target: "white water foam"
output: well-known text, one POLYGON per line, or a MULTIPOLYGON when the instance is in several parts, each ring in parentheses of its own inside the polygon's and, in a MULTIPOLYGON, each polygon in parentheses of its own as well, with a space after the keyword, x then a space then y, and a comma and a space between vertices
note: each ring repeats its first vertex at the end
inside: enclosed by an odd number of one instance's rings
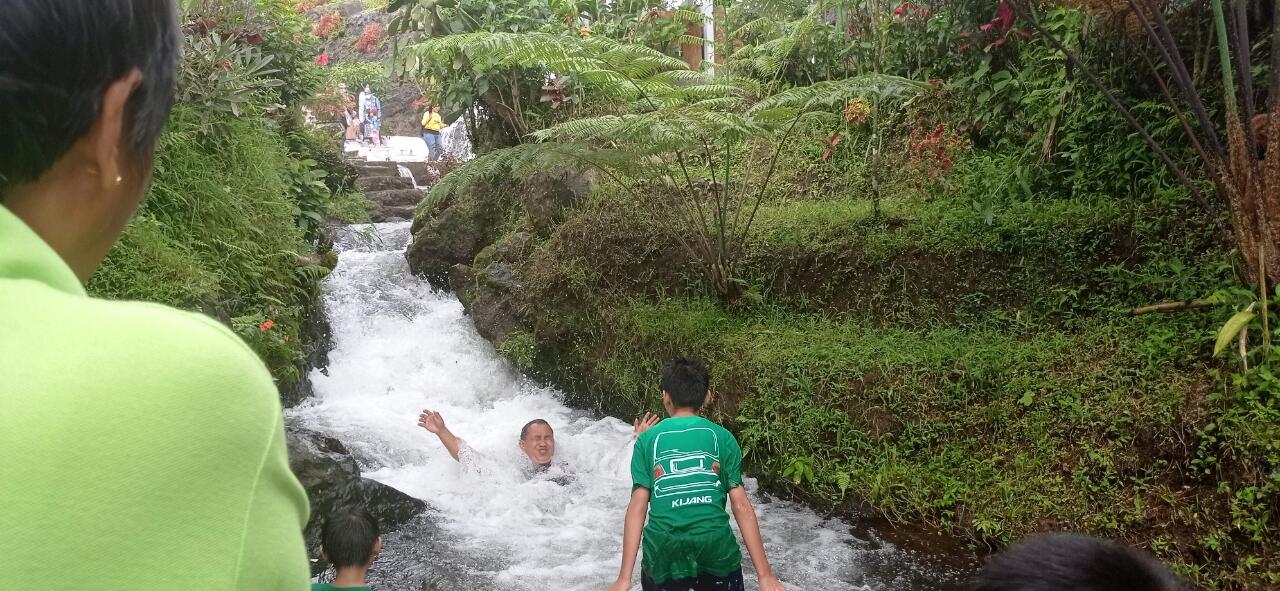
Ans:
MULTIPOLYGON (((613 418, 602 418, 566 407, 557 391, 537 385, 517 374, 477 332, 455 296, 437 291, 409 273, 402 252, 408 241, 408 222, 350 227, 339 236, 340 262, 326 283, 325 301, 335 340, 327 371, 312 373, 316 397, 287 412, 288 421, 339 438, 357 457, 366 475, 428 502, 449 545, 458 564, 433 566, 465 572, 457 590, 600 590, 615 579, 620 554, 622 522, 630 491, 629 464, 632 426, 613 418), (567 485, 523 475, 527 460, 516 446, 520 427, 531 418, 545 418, 556 429, 557 459, 566 462, 577 476, 567 485), (419 412, 426 407, 442 413, 451 431, 463 438, 484 457, 465 467, 452 460, 434 436, 416 425, 419 412)), ((848 524, 818 516, 804 506, 759 494, 749 482, 774 570, 790 591, 916 590, 953 588, 954 576, 878 540, 856 538, 848 524)), ((415 549, 393 547, 414 542, 389 536, 388 554, 412 555, 415 549)), ((753 588, 750 564, 744 548, 744 569, 753 588)), ((407 558, 386 560, 402 569, 407 558)), ((383 573, 382 581, 394 581, 396 573, 383 573)))

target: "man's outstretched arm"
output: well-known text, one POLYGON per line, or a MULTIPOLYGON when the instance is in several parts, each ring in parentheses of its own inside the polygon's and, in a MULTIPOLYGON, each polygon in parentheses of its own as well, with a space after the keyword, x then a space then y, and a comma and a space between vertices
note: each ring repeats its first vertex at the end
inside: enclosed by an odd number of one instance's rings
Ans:
POLYGON ((738 525, 759 580, 761 591, 785 591, 784 587, 774 576, 766 555, 759 527, 757 518, 746 491, 742 486, 736 486, 729 491, 730 503, 733 515, 738 525))
POLYGON ((436 435, 449 453, 455 460, 459 460, 460 441, 446 426, 443 418, 440 413, 425 409, 421 413, 418 422, 419 426, 436 435))
POLYGON ((650 498, 650 490, 641 486, 635 486, 633 490, 630 502, 627 509, 624 526, 622 559, 619 575, 616 581, 608 587, 607 591, 627 591, 630 587, 636 559, 640 546, 650 498))

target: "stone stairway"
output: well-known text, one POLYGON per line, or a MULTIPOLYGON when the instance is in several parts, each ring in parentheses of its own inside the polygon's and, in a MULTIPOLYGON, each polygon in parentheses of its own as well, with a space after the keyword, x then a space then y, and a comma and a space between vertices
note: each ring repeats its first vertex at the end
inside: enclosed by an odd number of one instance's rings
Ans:
POLYGON ((403 221, 412 220, 416 206, 425 196, 427 192, 415 188, 413 179, 400 176, 396 162, 378 162, 354 161, 358 174, 354 187, 363 193, 376 206, 369 212, 372 222, 403 221))

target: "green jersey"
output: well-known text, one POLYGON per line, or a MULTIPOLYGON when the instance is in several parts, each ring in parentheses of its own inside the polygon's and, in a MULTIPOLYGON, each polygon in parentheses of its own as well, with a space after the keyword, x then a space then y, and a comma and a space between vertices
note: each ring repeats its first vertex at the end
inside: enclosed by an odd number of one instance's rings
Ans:
POLYGON ((701 417, 667 418, 643 433, 635 443, 631 466, 633 486, 650 490, 649 514, 643 537, 642 570, 657 583, 707 574, 724 577, 741 568, 741 554, 725 508, 729 490, 742 485, 740 447, 732 434, 718 424, 701 417))

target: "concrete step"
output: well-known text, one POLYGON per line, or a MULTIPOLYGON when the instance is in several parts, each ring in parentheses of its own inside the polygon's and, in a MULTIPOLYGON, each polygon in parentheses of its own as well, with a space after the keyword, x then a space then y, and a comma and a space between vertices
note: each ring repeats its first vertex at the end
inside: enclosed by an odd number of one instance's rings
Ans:
POLYGON ((415 206, 426 196, 425 192, 413 189, 395 189, 389 190, 367 192, 365 196, 376 203, 385 206, 415 206))
POLYGON ((399 177, 398 169, 394 166, 375 166, 363 164, 359 164, 355 166, 360 177, 399 177))
POLYGON ((408 221, 413 219, 416 207, 412 205, 404 205, 400 206, 391 206, 381 207, 371 212, 370 217, 372 222, 377 223, 392 221, 408 221))
POLYGON ((355 188, 359 191, 366 193, 400 189, 413 189, 414 187, 412 179, 406 177, 392 176, 363 176, 355 180, 355 188))

